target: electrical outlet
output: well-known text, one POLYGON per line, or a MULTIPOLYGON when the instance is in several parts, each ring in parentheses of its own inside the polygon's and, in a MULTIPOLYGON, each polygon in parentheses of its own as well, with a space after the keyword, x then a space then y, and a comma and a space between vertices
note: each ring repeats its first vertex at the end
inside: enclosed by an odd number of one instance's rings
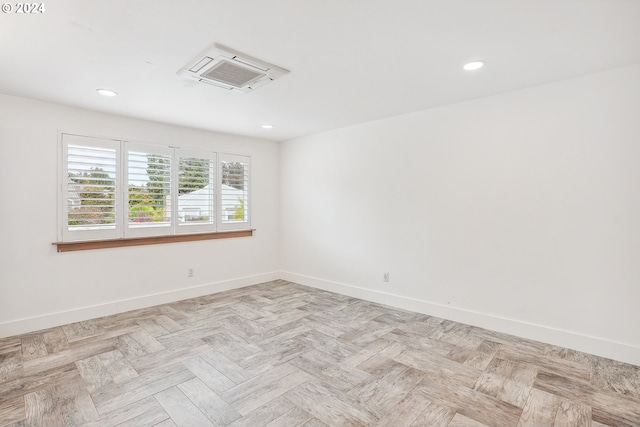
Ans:
POLYGON ((194 270, 193 268, 189 268, 187 273, 188 277, 194 277, 194 270))
POLYGON ((383 272, 383 281, 385 282, 389 282, 390 280, 389 276, 389 272, 385 272, 384 274, 383 272))

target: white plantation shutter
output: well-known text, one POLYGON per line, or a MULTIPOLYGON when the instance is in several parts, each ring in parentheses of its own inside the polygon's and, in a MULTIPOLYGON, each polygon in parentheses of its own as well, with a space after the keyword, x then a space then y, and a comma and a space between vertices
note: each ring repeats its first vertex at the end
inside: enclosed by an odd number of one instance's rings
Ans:
POLYGON ((250 157, 246 156, 214 153, 202 150, 181 148, 111 139, 105 139, 66 134, 61 134, 59 211, 60 225, 58 236, 60 241, 65 242, 152 236, 166 236, 181 233, 192 233, 250 229, 250 157))
POLYGON ((127 189, 125 197, 128 208, 124 237, 172 234, 171 209, 172 177, 172 163, 173 149, 169 147, 158 146, 131 142, 127 142, 125 157, 125 171, 127 178, 127 189))
POLYGON ((200 151, 181 149, 177 149, 178 172, 177 233, 191 233, 201 231, 215 231, 216 227, 215 192, 215 169, 216 157, 215 153, 207 153, 200 151))
POLYGON ((119 170, 118 165, 120 153, 119 141, 62 134, 62 167, 63 173, 62 180, 61 215, 62 221, 61 228, 62 240, 69 241, 96 239, 107 239, 117 237, 119 195, 119 170))
POLYGON ((249 229, 250 225, 249 208, 250 208, 249 187, 250 157, 244 156, 224 154, 220 154, 220 173, 221 177, 220 198, 220 229, 249 229))

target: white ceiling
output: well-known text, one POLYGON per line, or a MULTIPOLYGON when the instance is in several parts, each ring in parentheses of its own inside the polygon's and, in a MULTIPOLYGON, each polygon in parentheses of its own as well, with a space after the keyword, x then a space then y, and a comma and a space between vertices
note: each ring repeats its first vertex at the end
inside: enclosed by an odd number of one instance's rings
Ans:
POLYGON ((341 127, 640 62, 640 0, 190 0, 45 0, 46 13, 39 15, 0 14, 0 92, 167 123, 278 140, 283 140, 341 127), (180 78, 176 72, 214 41, 291 70, 289 74, 251 93, 235 93, 180 78), (462 71, 462 63, 478 57, 487 61, 485 69, 471 73, 462 71), (118 92, 120 96, 110 99, 96 94, 96 88, 108 88, 118 92), (266 122, 275 124, 270 131, 259 126, 266 122))

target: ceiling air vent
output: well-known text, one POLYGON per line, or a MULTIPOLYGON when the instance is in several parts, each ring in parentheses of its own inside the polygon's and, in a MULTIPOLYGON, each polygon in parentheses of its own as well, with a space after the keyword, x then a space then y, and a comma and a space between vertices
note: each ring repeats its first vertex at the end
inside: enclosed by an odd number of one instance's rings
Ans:
POLYGON ((232 91, 249 92, 288 73, 289 71, 215 43, 211 48, 204 51, 178 71, 179 75, 190 79, 220 87, 232 91))

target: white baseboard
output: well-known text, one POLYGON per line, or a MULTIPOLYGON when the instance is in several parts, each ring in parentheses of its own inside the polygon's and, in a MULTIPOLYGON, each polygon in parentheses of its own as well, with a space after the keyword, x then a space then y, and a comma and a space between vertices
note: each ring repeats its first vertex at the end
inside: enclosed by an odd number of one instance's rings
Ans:
POLYGON ((32 332, 62 325, 129 311, 220 292, 270 281, 280 278, 279 272, 272 272, 256 275, 237 278, 229 280, 216 282, 154 294, 89 306, 27 318, 0 323, 0 338, 32 332))
POLYGON ((609 340, 604 338, 591 336, 547 326, 539 325, 489 314, 477 312, 403 296, 326 280, 290 272, 282 271, 279 277, 285 280, 390 306, 446 319, 520 337, 571 349, 640 366, 640 347, 633 345, 609 340))
POLYGON ((215 282, 176 290, 58 312, 0 323, 0 338, 32 332, 71 323, 182 300, 280 279, 289 281, 374 302, 467 324, 580 351, 640 366, 640 347, 629 344, 555 328, 449 306, 408 297, 331 281, 285 271, 279 271, 215 282))

